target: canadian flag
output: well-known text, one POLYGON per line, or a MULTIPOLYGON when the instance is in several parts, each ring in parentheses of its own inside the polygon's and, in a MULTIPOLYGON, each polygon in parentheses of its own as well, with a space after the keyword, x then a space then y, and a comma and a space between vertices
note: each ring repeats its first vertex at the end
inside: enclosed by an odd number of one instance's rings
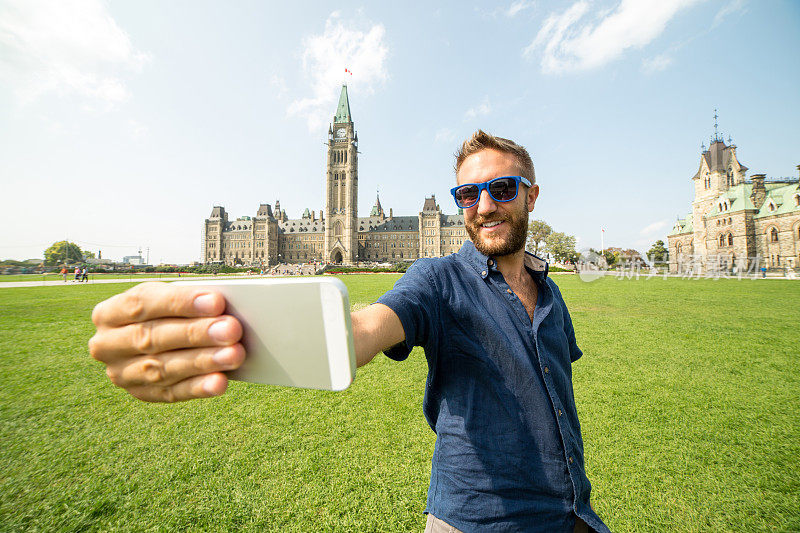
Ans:
POLYGON ((345 72, 350 74, 351 75, 352 75, 352 71, 351 71, 347 68, 345 68, 345 72))

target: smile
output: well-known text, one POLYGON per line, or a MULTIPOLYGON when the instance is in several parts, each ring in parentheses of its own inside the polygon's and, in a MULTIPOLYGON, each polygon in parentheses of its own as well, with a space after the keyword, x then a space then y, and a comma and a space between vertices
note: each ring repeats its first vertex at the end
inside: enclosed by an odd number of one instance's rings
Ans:
POLYGON ((481 225, 481 227, 486 228, 490 228, 495 227, 501 224, 503 222, 501 221, 496 221, 492 222, 488 222, 481 225))

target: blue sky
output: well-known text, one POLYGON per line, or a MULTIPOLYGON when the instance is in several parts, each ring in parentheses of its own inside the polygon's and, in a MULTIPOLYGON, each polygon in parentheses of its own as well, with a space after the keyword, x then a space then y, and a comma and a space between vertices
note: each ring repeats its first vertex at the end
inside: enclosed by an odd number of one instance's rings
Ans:
POLYGON ((342 81, 347 81, 361 150, 359 212, 366 216, 379 188, 383 206, 399 215, 417 214, 426 195, 435 194, 444 212, 456 212, 448 192, 453 183, 452 155, 462 139, 478 128, 519 141, 532 153, 541 193, 533 216, 579 238, 579 248, 600 245, 600 227, 606 227, 605 244, 645 250, 691 208, 691 178, 699 163, 700 145, 713 134, 714 108, 719 110, 719 130, 737 144, 739 159, 754 173, 797 177, 800 153, 800 2, 659 0, 576 2, 513 1, 509 2, 380 3, 330 2, 133 2, 0 0, 0 180, 3 200, 0 212, 0 258, 39 258, 48 244, 66 237, 106 257, 119 258, 149 247, 151 261, 186 263, 199 259, 201 226, 214 204, 223 204, 232 216, 254 215, 259 203, 278 200, 291 218, 323 207, 325 140, 342 81))

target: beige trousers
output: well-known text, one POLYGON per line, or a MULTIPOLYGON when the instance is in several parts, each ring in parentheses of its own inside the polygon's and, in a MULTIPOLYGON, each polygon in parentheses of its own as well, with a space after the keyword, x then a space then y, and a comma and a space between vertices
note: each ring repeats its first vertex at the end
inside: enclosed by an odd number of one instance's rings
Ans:
MULTIPOLYGON (((429 513, 427 516, 427 520, 426 524, 425 533, 463 533, 456 528, 437 518, 433 515, 429 513)), ((573 533, 588 533, 588 525, 581 519, 576 517, 576 524, 573 533)))

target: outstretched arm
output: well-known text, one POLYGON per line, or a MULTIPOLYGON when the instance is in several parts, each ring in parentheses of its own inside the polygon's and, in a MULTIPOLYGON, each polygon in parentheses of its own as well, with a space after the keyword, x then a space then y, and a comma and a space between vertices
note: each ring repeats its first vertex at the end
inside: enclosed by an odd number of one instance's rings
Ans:
POLYGON ((357 366, 361 367, 371 361, 378 352, 385 350, 405 340, 405 334, 401 321, 395 312, 385 305, 378 303, 352 313, 351 317, 354 339, 354 345, 356 353, 357 366))

